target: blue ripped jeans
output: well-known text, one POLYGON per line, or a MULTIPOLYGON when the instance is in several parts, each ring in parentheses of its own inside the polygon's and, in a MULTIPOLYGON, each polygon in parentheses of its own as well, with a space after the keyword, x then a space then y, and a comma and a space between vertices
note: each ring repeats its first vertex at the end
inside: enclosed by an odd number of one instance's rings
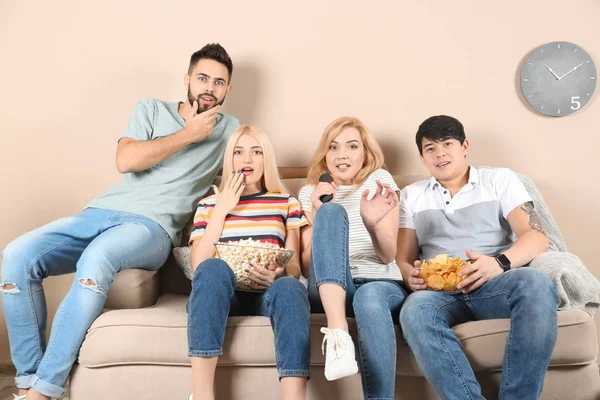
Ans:
POLYGON ((64 395, 66 382, 88 329, 101 312, 106 300, 106 296, 116 274, 120 271, 132 268, 155 270, 163 265, 171 250, 171 239, 163 228, 148 218, 130 213, 94 208, 89 208, 80 213, 55 221, 21 236, 13 241, 4 249, 1 272, 0 289, 8 333, 12 360, 17 370, 15 384, 20 389, 34 388, 37 392, 50 397, 60 397, 64 395), (60 305, 54 318, 50 339, 46 347, 47 308, 42 281, 49 276, 63 275, 75 272, 75 279, 72 286, 60 305))

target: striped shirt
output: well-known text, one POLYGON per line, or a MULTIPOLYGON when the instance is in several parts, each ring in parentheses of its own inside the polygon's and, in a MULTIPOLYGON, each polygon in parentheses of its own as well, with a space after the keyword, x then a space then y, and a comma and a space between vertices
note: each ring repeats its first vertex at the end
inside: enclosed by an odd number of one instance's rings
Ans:
MULTIPOLYGON (((235 242, 246 239, 258 240, 262 242, 276 244, 284 249, 287 230, 296 229, 309 224, 298 202, 292 195, 281 193, 271 193, 264 191, 257 193, 240 197, 239 201, 235 208, 226 216, 220 242, 235 242)), ((189 240, 190 244, 195 240, 201 238, 205 231, 216 202, 216 196, 212 195, 201 200, 198 205, 194 219, 194 226, 189 240)))
MULTIPOLYGON (((378 169, 369 176, 362 186, 358 188, 354 185, 338 186, 333 202, 339 204, 344 207, 348 215, 349 223, 349 261, 352 278, 359 278, 383 280, 402 280, 402 275, 395 261, 388 264, 383 263, 377 255, 370 236, 360 216, 360 208, 361 196, 365 190, 369 188, 369 200, 373 196, 377 188, 376 180, 390 185, 395 191, 399 190, 395 182, 389 172, 383 169, 378 169)), ((302 188, 299 194, 299 198, 303 211, 313 213, 313 207, 310 197, 314 189, 315 185, 307 185, 302 188)))

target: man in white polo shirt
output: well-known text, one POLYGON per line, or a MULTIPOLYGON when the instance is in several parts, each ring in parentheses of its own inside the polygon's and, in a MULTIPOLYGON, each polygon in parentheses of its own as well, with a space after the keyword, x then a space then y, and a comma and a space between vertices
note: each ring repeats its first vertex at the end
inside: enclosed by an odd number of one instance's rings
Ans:
POLYGON ((401 198, 397 261, 405 281, 413 292, 404 303, 400 316, 403 334, 425 377, 443 399, 483 399, 480 387, 452 327, 468 321, 511 317, 511 328, 508 335, 499 394, 500 399, 536 399, 540 396, 547 367, 556 342, 558 295, 550 279, 540 271, 525 266, 535 257, 548 249, 548 241, 533 206, 532 200, 517 175, 506 168, 476 168, 469 165, 466 158, 469 147, 462 124, 454 118, 447 116, 433 116, 421 124, 415 138, 422 161, 432 175, 430 179, 404 187, 401 198), (460 293, 451 294, 427 290, 416 269, 425 260, 445 253, 449 256, 473 260, 472 264, 459 274, 468 275, 458 286, 460 293))

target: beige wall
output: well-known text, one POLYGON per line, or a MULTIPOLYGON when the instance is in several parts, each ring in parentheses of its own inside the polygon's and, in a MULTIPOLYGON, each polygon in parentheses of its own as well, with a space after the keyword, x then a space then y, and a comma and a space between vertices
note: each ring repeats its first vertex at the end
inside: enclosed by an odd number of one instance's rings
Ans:
MULTIPOLYGON (((540 116, 525 105, 518 88, 519 67, 527 53, 542 43, 558 40, 577 42, 600 64, 600 2, 593 0, 566 1, 542 0, 492 2, 476 0, 455 2, 418 0, 335 2, 309 1, 289 3, 274 1, 208 2, 175 0, 167 2, 129 1, 84 2, 72 0, 53 2, 6 0, 0 1, 0 211, 0 249, 17 236, 56 218, 78 212, 86 202, 120 179, 114 165, 115 144, 137 99, 145 97, 179 100, 185 95, 182 82, 190 54, 208 41, 219 41, 228 49, 235 63, 234 88, 226 108, 243 121, 261 125, 272 138, 282 166, 306 165, 325 125, 338 116, 350 114, 362 118, 384 146, 393 173, 424 174, 412 140, 418 124, 429 115, 444 113, 458 117, 465 124, 472 146, 470 158, 473 163, 506 166, 531 175, 539 185, 561 227, 572 251, 580 255, 596 275, 600 277, 600 263, 595 261, 600 227, 598 168, 600 93, 578 114, 558 119, 540 116)), ((71 277, 49 279, 45 284, 51 316, 69 285, 71 277)), ((0 364, 9 362, 6 329, 0 310, 0 364)))

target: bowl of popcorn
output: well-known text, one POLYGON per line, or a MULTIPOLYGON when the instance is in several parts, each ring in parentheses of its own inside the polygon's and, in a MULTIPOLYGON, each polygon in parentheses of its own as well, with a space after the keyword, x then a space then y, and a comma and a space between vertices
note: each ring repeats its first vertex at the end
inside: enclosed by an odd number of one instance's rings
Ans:
POLYGON ((470 261, 463 260, 459 257, 451 258, 446 254, 441 254, 428 261, 423 261, 421 267, 416 268, 419 272, 419 277, 423 279, 429 290, 445 292, 450 294, 462 292, 456 286, 465 279, 467 275, 459 276, 458 273, 463 269, 470 265, 470 261))
POLYGON ((217 257, 225 261, 233 271, 237 279, 237 283, 236 290, 256 291, 253 287, 253 282, 245 276, 245 270, 249 269, 250 265, 263 267, 268 270, 274 271, 278 267, 285 267, 295 251, 282 248, 275 244, 257 241, 250 238, 235 242, 215 243, 217 257))

